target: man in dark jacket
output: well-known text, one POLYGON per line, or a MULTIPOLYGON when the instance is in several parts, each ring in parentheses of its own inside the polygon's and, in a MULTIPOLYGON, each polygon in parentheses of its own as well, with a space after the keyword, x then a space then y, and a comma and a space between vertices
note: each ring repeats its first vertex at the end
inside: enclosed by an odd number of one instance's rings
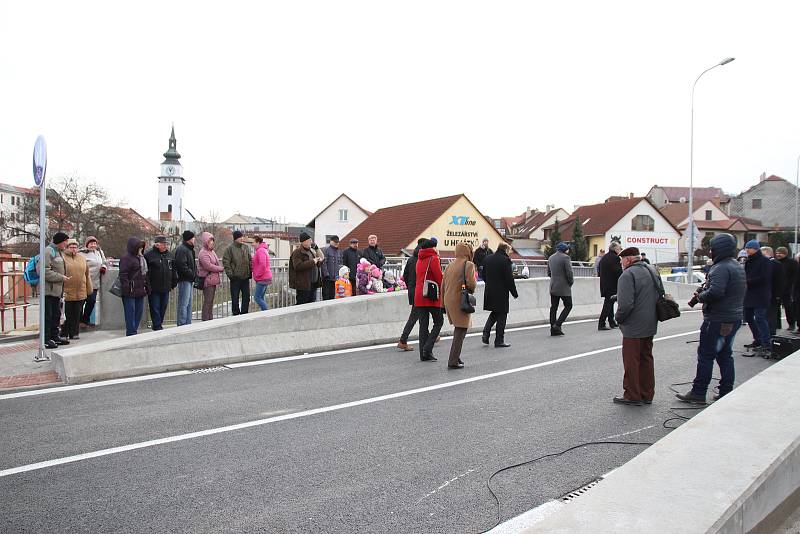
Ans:
POLYGON ((734 361, 732 357, 732 349, 736 333, 740 327, 746 286, 745 274, 736 260, 737 253, 736 240, 732 235, 723 233, 712 237, 710 248, 713 264, 701 289, 695 293, 697 300, 703 304, 703 318, 697 355, 697 371, 691 390, 685 394, 675 394, 679 399, 685 402, 705 404, 707 390, 712 377, 713 366, 716 361, 720 369, 721 376, 718 395, 715 400, 732 391, 735 375, 734 361))
POLYGON ((762 253, 769 259, 771 270, 771 297, 767 315, 770 333, 770 336, 775 336, 777 331, 781 326, 780 313, 781 315, 781 297, 783 293, 784 279, 784 274, 782 265, 774 257, 773 248, 766 246, 761 248, 762 253))
MULTIPOLYGON (((369 246, 363 250, 362 257, 367 259, 372 265, 375 265, 382 269, 386 261, 384 254, 381 249, 377 245, 378 239, 376 235, 369 235, 368 240, 369 246)), ((350 271, 354 273, 356 271, 350 271)))
POLYGON ((775 256, 777 260, 781 265, 783 270, 783 288, 780 299, 785 312, 789 330, 793 330, 796 325, 793 297, 795 290, 796 279, 798 270, 798 263, 794 259, 790 257, 787 247, 780 247, 776 249, 775 256))
POLYGON ((353 295, 356 295, 356 275, 359 262, 362 256, 358 249, 359 241, 357 238, 350 238, 349 247, 343 252, 341 258, 342 264, 348 267, 349 271, 349 277, 353 290, 353 295))
POLYGON ((243 243, 243 232, 236 230, 233 234, 233 242, 225 250, 222 260, 225 272, 229 280, 232 306, 232 315, 246 314, 249 310, 250 300, 250 280, 252 276, 252 255, 248 246, 243 243))
POLYGON ((321 265, 322 277, 322 296, 323 300, 329 300, 334 299, 335 295, 334 287, 342 264, 342 254, 338 247, 339 245, 339 237, 334 235, 330 238, 328 246, 323 248, 324 261, 321 265))
POLYGON ((565 242, 559 242, 556 247, 557 251, 548 258, 548 266, 547 273, 550 278, 550 291, 551 299, 550 316, 551 336, 561 336, 565 334, 561 328, 573 307, 571 289, 574 282, 574 276, 569 255, 569 245, 565 242), (563 302, 564 307, 561 313, 557 318, 559 301, 563 302))
POLYGON ((510 344, 505 342, 504 335, 509 307, 509 293, 516 299, 518 295, 513 276, 511 260, 508 255, 509 245, 503 242, 498 245, 496 252, 486 257, 483 262, 485 286, 484 295, 484 309, 491 312, 485 324, 482 335, 482 342, 488 345, 492 328, 496 323, 495 340, 495 348, 510 347, 510 344))
POLYGON ((303 232, 299 235, 300 242, 300 246, 294 250, 290 258, 289 267, 289 286, 296 290, 296 305, 314 302, 317 288, 312 275, 312 270, 317 269, 323 258, 318 258, 311 248, 312 242, 311 238, 307 233, 303 232))
POLYGON ((192 316, 193 285, 196 278, 197 267, 194 248, 195 238, 195 234, 191 231, 187 230, 182 233, 182 243, 176 248, 175 255, 174 267, 177 272, 178 278, 178 286, 177 318, 176 321, 178 327, 187 324, 191 324, 192 316))
POLYGON ((484 280, 484 262, 485 258, 493 253, 492 249, 489 246, 489 239, 484 237, 481 244, 475 251, 473 257, 473 261, 476 267, 478 272, 478 276, 480 280, 484 280))
POLYGON ((612 398, 614 403, 639 406, 652 403, 655 389, 654 363, 652 354, 653 338, 657 331, 658 324, 656 310, 656 304, 663 288, 660 278, 654 268, 642 261, 638 248, 628 247, 619 253, 624 271, 618 281, 618 307, 615 316, 623 336, 622 351, 624 374, 623 382, 624 396, 612 398))
POLYGON ((760 244, 755 240, 751 240, 745 246, 745 250, 748 256, 745 266, 746 281, 747 287, 744 300, 744 317, 753 335, 754 340, 751 344, 745 345, 745 348, 754 349, 753 353, 745 353, 744 356, 766 355, 768 358, 771 353, 771 344, 767 312, 770 304, 771 296, 772 272, 770 260, 763 255, 760 249, 760 244))
POLYGON ((176 287, 178 282, 177 272, 174 268, 174 255, 168 250, 167 239, 163 234, 155 237, 153 248, 144 255, 148 267, 147 276, 151 292, 148 298, 151 320, 151 326, 153 330, 163 330, 163 320, 167 310, 170 291, 176 287))
POLYGON ((414 297, 416 286, 416 265, 421 245, 427 240, 424 238, 420 238, 414 251, 412 257, 408 259, 404 268, 402 276, 408 291, 408 301, 411 306, 409 316, 402 332, 400 340, 398 343, 397 348, 404 351, 413 351, 414 349, 409 346, 407 342, 413 328, 419 319, 419 313, 414 303, 414 297))
POLYGON ((599 320, 598 330, 609 330, 609 328, 617 328, 618 326, 614 318, 614 299, 617 293, 618 280, 622 273, 622 266, 618 255, 621 250, 621 245, 616 242, 612 242, 609 248, 609 252, 604 254, 599 263, 600 289, 601 295, 604 299, 603 306, 599 320), (609 326, 605 326, 608 319, 609 326))

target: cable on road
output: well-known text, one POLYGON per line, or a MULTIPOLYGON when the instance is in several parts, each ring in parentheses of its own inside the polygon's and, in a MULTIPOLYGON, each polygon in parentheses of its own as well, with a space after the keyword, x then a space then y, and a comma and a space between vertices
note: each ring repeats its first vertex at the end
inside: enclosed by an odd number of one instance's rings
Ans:
POLYGON ((496 521, 492 526, 485 530, 481 531, 481 534, 488 532, 500 524, 501 520, 501 504, 499 499, 491 487, 491 482, 494 477, 502 472, 533 463, 546 458, 557 457, 573 450, 585 447, 599 445, 628 445, 649 446, 654 444, 650 442, 607 441, 593 441, 579 444, 571 447, 559 452, 546 454, 533 459, 522 462, 502 468, 494 472, 487 480, 486 484, 497 505, 497 517, 496 521))

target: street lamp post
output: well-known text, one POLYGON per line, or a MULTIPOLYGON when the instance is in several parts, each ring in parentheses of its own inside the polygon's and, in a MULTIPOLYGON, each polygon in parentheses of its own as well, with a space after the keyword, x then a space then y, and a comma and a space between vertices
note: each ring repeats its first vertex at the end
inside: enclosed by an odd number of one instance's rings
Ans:
POLYGON ((795 200, 795 219, 794 242, 794 248, 793 253, 795 256, 798 252, 798 221, 800 217, 798 210, 798 194, 800 191, 800 173, 800 156, 798 156, 797 161, 797 166, 795 200))
POLYGON ((735 58, 729 57, 702 72, 696 79, 692 87, 691 106, 690 152, 690 175, 689 198, 689 222, 688 226, 689 236, 688 267, 687 279, 691 284, 693 273, 693 257, 695 249, 693 207, 693 144, 694 122, 694 98, 695 88, 698 82, 703 75, 716 67, 723 66, 735 60, 735 58))

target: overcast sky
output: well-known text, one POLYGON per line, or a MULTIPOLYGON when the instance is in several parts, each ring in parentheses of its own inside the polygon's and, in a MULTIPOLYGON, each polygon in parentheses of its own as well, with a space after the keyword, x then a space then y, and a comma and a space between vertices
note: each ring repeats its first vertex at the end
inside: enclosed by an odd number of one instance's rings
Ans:
POLYGON ((173 121, 187 185, 185 204, 197 217, 216 210, 223 219, 235 212, 306 222, 343 191, 367 209, 465 192, 486 215, 515 215, 529 206, 589 204, 627 191, 642 195, 653 185, 688 185, 691 85, 699 73, 730 55, 737 61, 707 73, 697 86, 695 102, 695 185, 718 186, 733 194, 755 183, 762 171, 794 181, 800 146, 800 2, 675 1, 671 2, 469 2, 375 2, 250 2, 140 1, 132 3, 0 0, 0 182, 31 185, 31 152, 37 134, 45 135, 49 147, 48 179, 72 173, 104 184, 112 195, 150 217, 156 216, 159 167, 173 121))

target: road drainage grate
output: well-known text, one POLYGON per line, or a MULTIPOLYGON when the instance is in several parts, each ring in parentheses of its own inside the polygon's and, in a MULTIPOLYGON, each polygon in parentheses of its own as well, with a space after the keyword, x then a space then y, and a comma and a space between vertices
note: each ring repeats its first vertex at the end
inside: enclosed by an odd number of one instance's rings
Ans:
POLYGON ((597 479, 583 486, 568 493, 560 498, 560 502, 570 502, 575 499, 583 495, 599 483, 601 479, 597 479))
POLYGON ((212 373, 220 371, 225 371, 230 369, 225 366, 213 366, 211 367, 196 369, 194 369, 190 372, 197 374, 203 374, 212 373))

